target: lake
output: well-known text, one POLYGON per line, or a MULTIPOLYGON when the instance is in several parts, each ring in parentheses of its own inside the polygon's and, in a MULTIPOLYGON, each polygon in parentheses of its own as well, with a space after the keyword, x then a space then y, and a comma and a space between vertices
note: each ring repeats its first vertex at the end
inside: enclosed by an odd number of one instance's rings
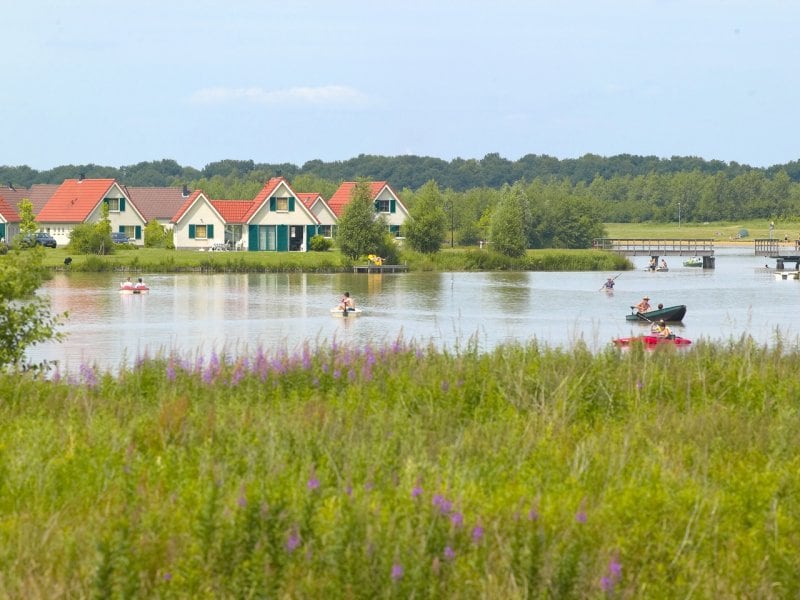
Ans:
POLYGON ((537 340, 544 345, 567 348, 582 339, 594 351, 607 346, 614 337, 643 333, 649 327, 624 320, 629 308, 647 294, 653 306, 683 304, 689 307, 682 325, 672 326, 674 333, 697 341, 726 340, 748 334, 762 344, 773 344, 779 338, 796 345, 800 330, 800 280, 777 281, 762 257, 754 256, 752 247, 717 248, 716 269, 685 268, 680 257, 671 257, 669 272, 646 272, 647 256, 634 259, 636 270, 621 273, 611 294, 600 290, 605 279, 618 273, 596 272, 407 273, 389 274, 143 274, 152 291, 143 295, 119 294, 119 274, 58 273, 41 288, 55 312, 70 311, 62 330, 68 337, 64 343, 48 343, 29 350, 29 360, 57 360, 67 372, 86 362, 111 371, 145 353, 176 352, 182 355, 252 352, 254 348, 294 350, 307 341, 313 345, 333 342, 349 344, 387 343, 399 338, 453 350, 471 343, 486 351, 504 342, 537 340), (332 317, 329 311, 347 289, 365 312, 360 317, 332 317))

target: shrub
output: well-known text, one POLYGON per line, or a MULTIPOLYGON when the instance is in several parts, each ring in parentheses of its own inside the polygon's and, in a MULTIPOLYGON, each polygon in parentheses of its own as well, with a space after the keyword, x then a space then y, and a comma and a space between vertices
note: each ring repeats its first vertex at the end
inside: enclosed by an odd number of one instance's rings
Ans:
POLYGON ((321 235, 316 235, 311 238, 310 243, 310 250, 317 252, 321 252, 328 251, 333 245, 333 241, 321 235))

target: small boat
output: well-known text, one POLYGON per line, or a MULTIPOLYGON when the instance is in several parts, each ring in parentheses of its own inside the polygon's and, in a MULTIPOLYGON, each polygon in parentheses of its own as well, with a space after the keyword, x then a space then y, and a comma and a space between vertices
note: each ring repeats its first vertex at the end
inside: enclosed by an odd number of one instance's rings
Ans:
POLYGON ((775 280, 786 280, 793 279, 795 280, 800 279, 800 271, 781 271, 773 273, 775 280))
POLYGON ((345 311, 338 307, 330 309, 330 311, 332 316, 344 317, 346 318, 358 316, 362 314, 362 309, 357 307, 349 309, 345 312, 345 311))
POLYGON ((625 347, 640 343, 647 347, 665 344, 680 346, 690 345, 692 343, 689 339, 678 336, 674 336, 666 338, 654 335, 644 335, 622 338, 614 338, 613 342, 616 346, 625 347))
POLYGON ((631 307, 633 312, 626 316, 626 320, 631 321, 654 322, 662 319, 667 322, 675 322, 682 321, 686 313, 687 308, 686 305, 677 305, 640 313, 636 312, 635 307, 631 307))
POLYGON ((670 270, 666 267, 658 267, 657 269, 656 267, 656 272, 667 272, 670 270))
POLYGON ((126 282, 120 284, 119 292, 125 294, 141 294, 149 292, 149 287, 144 284, 126 282))
POLYGON ((689 267, 703 267, 703 261, 702 257, 695 256, 688 259, 683 262, 683 265, 689 267))

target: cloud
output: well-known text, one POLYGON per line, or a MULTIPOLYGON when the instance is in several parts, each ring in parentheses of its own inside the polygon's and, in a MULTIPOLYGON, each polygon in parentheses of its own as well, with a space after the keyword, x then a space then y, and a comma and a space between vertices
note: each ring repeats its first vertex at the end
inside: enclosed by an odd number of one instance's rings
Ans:
POLYGON ((195 91, 190 98, 193 103, 202 104, 218 104, 245 103, 271 105, 288 105, 295 106, 299 103, 309 105, 328 107, 353 106, 363 106, 368 104, 368 97, 356 89, 347 86, 337 85, 314 87, 296 87, 279 90, 267 90, 258 87, 242 88, 217 87, 205 88, 195 91))

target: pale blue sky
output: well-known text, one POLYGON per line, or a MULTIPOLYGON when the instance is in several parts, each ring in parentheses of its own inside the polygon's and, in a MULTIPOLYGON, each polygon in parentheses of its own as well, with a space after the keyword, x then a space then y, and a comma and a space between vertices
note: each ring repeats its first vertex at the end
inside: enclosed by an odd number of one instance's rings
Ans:
POLYGON ((800 44, 797 40, 800 4, 794 0, 485 0, 304 1, 128 0, 2 0, 0 112, 6 141, 0 149, 0 164, 47 169, 60 165, 90 163, 117 166, 167 158, 198 168, 221 159, 248 159, 267 163, 345 160, 361 154, 480 158, 493 151, 513 161, 529 153, 572 159, 587 153, 698 157, 766 166, 800 159, 800 44))

